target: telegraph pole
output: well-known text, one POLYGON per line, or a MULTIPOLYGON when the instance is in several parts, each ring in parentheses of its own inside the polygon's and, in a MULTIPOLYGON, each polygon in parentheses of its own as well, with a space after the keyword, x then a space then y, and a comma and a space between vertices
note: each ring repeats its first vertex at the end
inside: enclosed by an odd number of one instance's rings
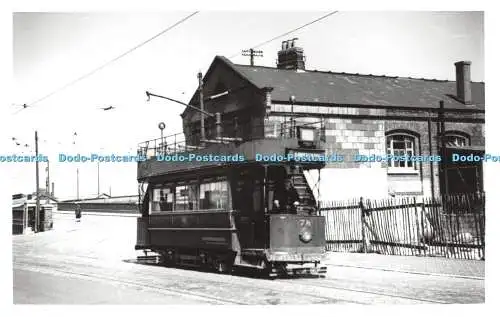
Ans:
POLYGON ((100 166, 99 161, 98 159, 97 166, 97 197, 99 197, 100 191, 100 166))
MULTIPOLYGON (((76 182, 77 200, 79 200, 79 169, 77 164, 76 171, 76 182)), ((77 149, 76 148, 76 142, 77 132, 74 132, 73 137, 73 150, 77 149)))
POLYGON ((263 51, 259 50, 255 50, 252 48, 248 50, 243 50, 242 53, 243 56, 250 56, 250 65, 253 66, 254 66, 254 57, 262 57, 263 55, 263 51))
POLYGON ((50 174, 49 163, 49 159, 47 162, 46 173, 47 171, 46 182, 46 188, 47 200, 47 204, 49 203, 50 195, 51 197, 50 184, 50 174))
POLYGON ((199 89, 200 108, 201 112, 201 120, 200 122, 201 126, 201 130, 200 134, 201 144, 205 139, 205 129, 204 118, 205 120, 204 113, 203 114, 204 110, 203 84, 202 75, 201 71, 198 73, 199 89))
POLYGON ((39 172, 38 151, 38 135, 36 130, 35 132, 35 154, 37 158, 36 161, 36 200, 35 221, 35 225, 34 232, 36 233, 38 232, 39 224, 40 206, 40 202, 39 181, 39 172))
POLYGON ((77 176, 77 182, 76 186, 77 190, 77 200, 79 200, 79 171, 78 166, 76 172, 77 176))
MULTIPOLYGON (((439 127, 440 132, 439 135, 441 150, 442 163, 441 164, 442 168, 443 186, 444 190, 444 194, 448 194, 448 172, 447 155, 445 139, 445 129, 444 106, 444 101, 441 100, 439 103, 440 106, 438 115, 439 127)), ((439 194, 443 195, 443 193, 439 194)))

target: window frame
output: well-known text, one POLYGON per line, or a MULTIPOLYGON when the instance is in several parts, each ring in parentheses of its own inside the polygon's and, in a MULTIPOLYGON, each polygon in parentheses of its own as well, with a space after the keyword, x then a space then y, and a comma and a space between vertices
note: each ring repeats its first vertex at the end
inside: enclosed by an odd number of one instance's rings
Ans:
MULTIPOLYGON (((231 188, 227 178, 225 177, 212 177, 208 178, 202 179, 198 182, 198 205, 200 208, 199 210, 206 210, 210 211, 211 210, 215 211, 220 210, 229 210, 231 205, 231 196, 230 192, 231 188), (222 192, 222 190, 215 188, 215 190, 212 190, 212 186, 217 186, 217 184, 222 184, 225 186, 226 198, 221 205, 221 207, 217 206, 216 208, 201 208, 202 205, 202 198, 201 199, 202 193, 202 185, 209 185, 210 191, 217 191, 217 190, 222 192)), ((222 201, 219 197, 218 205, 222 201)), ((207 198, 205 198, 203 198, 204 201, 207 198)), ((203 195, 205 197, 205 192, 203 195)))
POLYGON ((471 139, 469 134, 459 131, 454 130, 450 130, 445 132, 443 137, 445 138, 445 145, 448 146, 449 146, 446 138, 451 137, 455 137, 459 139, 461 139, 465 141, 465 144, 463 145, 455 145, 453 146, 460 147, 467 147, 471 145, 471 139))
MULTIPOLYGON (((404 143, 404 149, 395 149, 399 151, 403 150, 405 152, 401 155, 409 155, 409 151, 411 151, 411 156, 416 156, 419 148, 419 136, 409 131, 401 130, 393 130, 386 133, 386 155, 390 154, 395 155, 394 142, 394 137, 403 137, 403 140, 399 141, 404 143), (406 144, 408 140, 412 142, 412 147, 408 148, 406 144)), ((406 161, 404 162, 405 166, 390 166, 390 164, 401 163, 387 159, 387 174, 409 174, 418 175, 420 169, 419 162, 415 161, 414 162, 406 161), (413 163, 413 166, 408 166, 409 163, 413 163)))
POLYGON ((176 182, 172 182, 161 184, 156 184, 150 188, 150 202, 149 215, 156 215, 176 213, 187 213, 209 211, 207 212, 222 211, 227 211, 231 210, 232 203, 231 192, 230 194, 231 186, 227 178, 222 176, 205 178, 185 180, 176 182), (221 205, 221 207, 213 208, 207 209, 209 208, 201 209, 201 186, 205 184, 222 184, 225 186, 226 198, 221 204, 221 199, 216 203, 221 205), (172 197, 172 210, 161 210, 160 201, 156 201, 157 196, 155 194, 156 191, 162 191, 166 192, 168 190, 172 197), (187 195, 181 195, 187 197, 187 204, 181 205, 185 207, 180 208, 178 203, 180 190, 187 190, 187 195), (194 187, 195 200, 190 200, 190 186, 194 187), (190 209, 190 203, 192 203, 192 208, 190 209))
MULTIPOLYGON (((175 211, 175 184, 173 183, 166 183, 164 184, 156 184, 156 185, 152 187, 151 192, 150 206, 149 211, 149 215, 155 215, 173 212, 175 211), (158 211, 157 209, 156 211, 155 204, 160 204, 161 200, 156 202, 155 197, 155 190, 164 191, 168 190, 170 192, 166 194, 168 195, 168 194, 172 194, 172 210, 161 210, 161 204, 158 211)), ((167 198, 167 202, 168 204, 168 200, 167 198)))

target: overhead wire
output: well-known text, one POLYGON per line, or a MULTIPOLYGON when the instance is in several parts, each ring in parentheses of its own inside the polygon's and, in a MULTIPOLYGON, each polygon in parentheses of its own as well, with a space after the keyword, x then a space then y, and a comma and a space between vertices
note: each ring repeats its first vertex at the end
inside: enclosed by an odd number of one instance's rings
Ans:
POLYGON ((151 37, 128 50, 107 62, 102 65, 83 75, 75 79, 61 87, 46 95, 28 104, 13 114, 16 114, 25 109, 32 107, 37 104, 64 90, 65 89, 94 74, 113 63, 129 54, 148 43, 161 36, 191 18, 195 15, 199 13, 199 11, 196 11, 185 17, 173 24, 151 37))
MULTIPOLYGON (((24 104, 22 108, 15 112, 14 115, 28 108, 30 108, 56 94, 94 74, 113 63, 129 54, 157 38, 191 18, 200 12, 196 11, 182 19, 151 37, 128 50, 107 62, 87 73, 75 79, 61 87, 42 97, 28 104, 24 104)), ((274 37, 270 39, 253 46, 254 49, 265 45, 275 40, 290 34, 313 24, 329 17, 339 12, 340 11, 333 11, 316 19, 298 27, 274 37)), ((241 53, 239 52, 229 57, 230 59, 237 56, 241 53)))
MULTIPOLYGON (((273 41, 290 34, 306 27, 329 17, 339 12, 340 11, 333 11, 316 19, 296 28, 279 35, 272 38, 256 45, 250 48, 255 49, 265 45, 273 41)), ((229 57, 231 59, 239 55, 240 55, 241 51, 229 57)))

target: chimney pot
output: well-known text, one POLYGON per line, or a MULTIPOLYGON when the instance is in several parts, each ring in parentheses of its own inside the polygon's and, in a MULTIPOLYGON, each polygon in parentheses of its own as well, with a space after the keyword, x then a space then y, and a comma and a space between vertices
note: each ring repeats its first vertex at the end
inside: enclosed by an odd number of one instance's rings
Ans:
POLYGON ((297 38, 295 38, 282 42, 282 49, 278 53, 278 58, 277 65, 278 69, 284 69, 305 70, 305 58, 304 53, 302 48, 295 46, 297 38))
POLYGON ((470 69, 471 61, 460 61, 455 63, 456 73, 456 90, 457 98, 465 104, 472 104, 471 95, 471 80, 470 69))

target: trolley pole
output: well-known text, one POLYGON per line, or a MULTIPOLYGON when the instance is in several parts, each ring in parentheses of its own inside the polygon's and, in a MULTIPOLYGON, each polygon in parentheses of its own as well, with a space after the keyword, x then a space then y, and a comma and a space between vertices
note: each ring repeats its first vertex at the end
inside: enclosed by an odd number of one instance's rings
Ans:
POLYGON ((34 232, 37 233, 38 231, 39 226, 40 206, 40 202, 39 181, 39 172, 38 151, 38 135, 36 130, 35 132, 35 154, 37 158, 36 163, 36 200, 35 221, 35 225, 34 232))
POLYGON ((200 72, 198 73, 199 89, 199 96, 200 102, 201 118, 200 125, 201 127, 200 136, 201 141, 202 145, 205 138, 205 126, 204 121, 205 117, 203 111, 204 113, 204 107, 203 86, 202 73, 200 72))

